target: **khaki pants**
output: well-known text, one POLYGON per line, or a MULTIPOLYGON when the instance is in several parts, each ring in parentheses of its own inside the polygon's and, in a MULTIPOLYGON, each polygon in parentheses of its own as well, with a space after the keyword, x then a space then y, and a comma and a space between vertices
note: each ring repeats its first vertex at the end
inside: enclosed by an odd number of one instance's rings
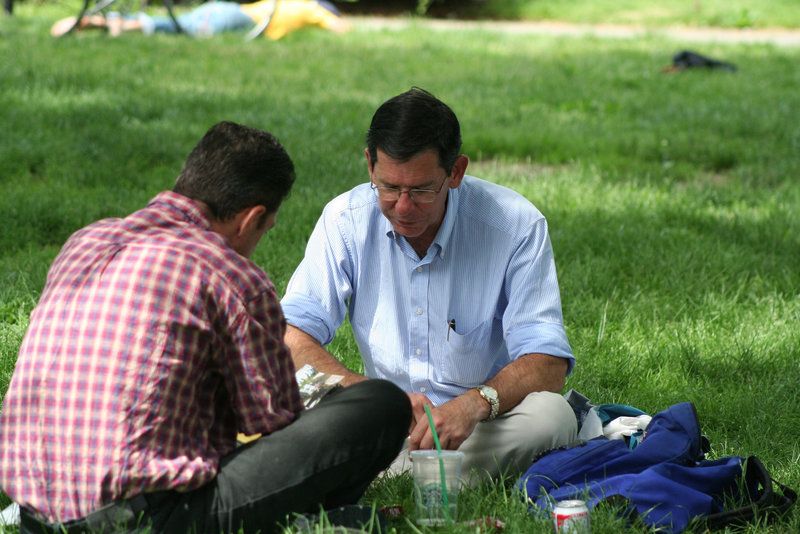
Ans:
MULTIPOLYGON (((567 445, 575 441, 577 436, 577 423, 574 412, 562 395, 549 392, 535 392, 530 394, 515 408, 499 416, 493 421, 479 423, 473 432, 458 450, 465 453, 462 475, 463 483, 475 485, 489 478, 516 477, 526 470, 540 452, 567 445)), ((406 439, 403 449, 386 472, 395 474, 412 469, 408 453, 408 439, 406 439)))

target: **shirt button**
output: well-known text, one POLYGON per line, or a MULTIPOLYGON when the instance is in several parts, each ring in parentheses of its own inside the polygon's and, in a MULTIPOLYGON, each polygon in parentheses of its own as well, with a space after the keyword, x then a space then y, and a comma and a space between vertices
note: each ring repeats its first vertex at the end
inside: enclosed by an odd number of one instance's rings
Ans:
POLYGON ((422 315, 423 313, 423 312, 422 308, 417 308, 416 313, 418 315, 422 315))
POLYGON ((426 388, 424 387, 420 387, 420 392, 424 393, 426 390, 426 388))
POLYGON ((416 349, 415 353, 417 354, 415 355, 421 355, 422 353, 421 349, 416 349))
POLYGON ((419 266, 416 268, 417 272, 422 272, 423 268, 420 266, 419 266))

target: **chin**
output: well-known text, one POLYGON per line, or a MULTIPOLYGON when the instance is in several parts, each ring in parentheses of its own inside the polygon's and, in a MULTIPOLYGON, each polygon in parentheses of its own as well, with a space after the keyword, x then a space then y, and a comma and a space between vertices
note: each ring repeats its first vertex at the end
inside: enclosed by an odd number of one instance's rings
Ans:
POLYGON ((424 232, 416 229, 406 229, 394 227, 395 232, 407 238, 415 238, 420 236, 424 232))

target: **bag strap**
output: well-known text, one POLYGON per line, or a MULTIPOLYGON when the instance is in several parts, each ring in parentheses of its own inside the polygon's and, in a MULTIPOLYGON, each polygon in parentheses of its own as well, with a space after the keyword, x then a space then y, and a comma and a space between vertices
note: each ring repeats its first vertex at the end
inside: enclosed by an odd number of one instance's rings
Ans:
POLYGON ((797 493, 790 488, 772 479, 762 462, 755 456, 751 456, 746 460, 747 465, 744 482, 748 489, 754 488, 756 493, 750 502, 740 507, 705 516, 699 520, 703 526, 711 530, 721 529, 729 525, 739 525, 750 522, 754 522, 759 517, 770 519, 783 515, 797 500, 797 493), (773 487, 777 487, 781 491, 777 492, 773 487))

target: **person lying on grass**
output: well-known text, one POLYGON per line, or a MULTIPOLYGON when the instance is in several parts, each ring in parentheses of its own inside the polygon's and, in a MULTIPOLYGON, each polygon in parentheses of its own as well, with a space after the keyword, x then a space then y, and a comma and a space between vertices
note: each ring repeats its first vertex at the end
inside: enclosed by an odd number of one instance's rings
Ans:
POLYGON ((76 16, 58 20, 51 28, 51 35, 58 37, 68 32, 74 27, 79 30, 104 29, 112 36, 117 36, 124 32, 141 32, 145 34, 162 33, 174 34, 183 31, 195 37, 208 36, 226 32, 243 32, 268 19, 269 23, 264 32, 265 37, 275 40, 304 27, 315 26, 339 33, 347 31, 349 26, 335 6, 323 0, 263 0, 253 3, 241 4, 234 2, 218 1, 201 4, 191 11, 177 17, 180 30, 169 16, 153 16, 140 12, 123 17, 107 18, 102 15, 85 16, 76 27, 76 16))
POLYGON ((283 340, 285 323, 274 286, 265 272, 249 259, 263 235, 276 224, 276 216, 295 179, 293 162, 276 138, 267 132, 225 121, 212 127, 189 155, 173 189, 159 194, 144 208, 124 218, 100 220, 74 233, 53 262, 41 298, 33 310, 0 415, 0 486, 20 507, 21 533, 66 532, 233 533, 275 532, 293 512, 307 513, 356 503, 374 478, 389 465, 401 449, 412 414, 407 396, 389 381, 375 381, 329 393, 315 408, 303 409, 291 355, 283 340), (237 434, 262 437, 238 446, 237 434))
MULTIPOLYGON (((528 467, 538 451, 568 444, 576 438, 577 420, 569 404, 559 393, 575 363, 564 328, 553 254, 545 218, 528 200, 511 190, 465 174, 469 158, 461 153, 460 125, 451 108, 425 90, 414 88, 383 103, 374 114, 366 138, 366 159, 369 181, 332 200, 325 208, 307 244, 305 256, 289 282, 282 304, 289 326, 285 338, 297 365, 307 364, 328 372, 345 375, 345 385, 377 378, 391 380, 407 393, 415 410, 408 443, 409 450, 434 448, 434 438, 424 408, 429 405, 442 448, 463 450, 466 474, 475 468, 481 476, 513 475, 528 467), (367 376, 351 372, 322 347, 331 342, 347 313, 367 376)), ((393 473, 409 468, 408 454, 404 451, 392 466, 393 473)))

